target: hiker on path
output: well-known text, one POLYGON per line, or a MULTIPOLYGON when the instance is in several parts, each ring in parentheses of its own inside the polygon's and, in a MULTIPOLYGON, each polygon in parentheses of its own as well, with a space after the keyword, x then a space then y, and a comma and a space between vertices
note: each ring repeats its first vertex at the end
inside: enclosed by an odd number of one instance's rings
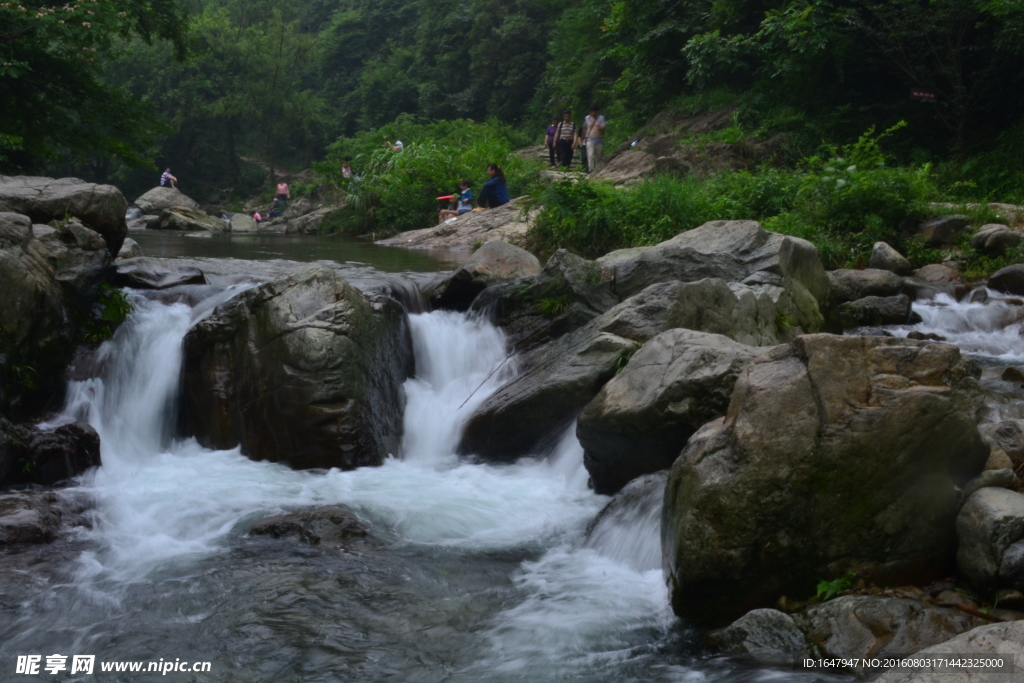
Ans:
POLYGON ((563 112, 562 121, 557 124, 555 135, 556 147, 560 164, 565 170, 571 166, 574 150, 579 145, 579 136, 577 127, 571 118, 571 112, 567 110, 563 112))
POLYGON ((545 140, 545 146, 547 147, 549 155, 549 164, 552 169, 556 166, 556 151, 555 146, 557 127, 559 120, 557 117, 553 117, 546 131, 545 140))
POLYGON ((585 117, 583 137, 586 151, 587 167, 589 172, 593 172, 603 155, 603 141, 606 124, 605 118, 600 115, 597 104, 590 106, 589 114, 585 117))

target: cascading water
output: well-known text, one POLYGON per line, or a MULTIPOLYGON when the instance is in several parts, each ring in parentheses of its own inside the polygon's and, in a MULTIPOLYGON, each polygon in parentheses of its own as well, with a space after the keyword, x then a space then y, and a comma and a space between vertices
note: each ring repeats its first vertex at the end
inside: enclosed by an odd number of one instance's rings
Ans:
POLYGON ((1024 364, 1024 308, 1018 299, 987 291, 986 300, 973 302, 968 300, 958 301, 946 294, 941 294, 932 299, 914 302, 914 311, 923 319, 918 325, 895 328, 898 333, 904 335, 913 330, 928 334, 936 334, 969 353, 1016 364, 1024 364))
POLYGON ((469 463, 454 455, 461 427, 474 409, 515 372, 500 329, 461 314, 439 312, 410 316, 418 375, 408 381, 403 452, 380 467, 316 474, 249 460, 236 450, 212 452, 190 439, 171 439, 183 337, 194 322, 239 290, 212 291, 194 308, 133 295, 134 313, 103 350, 103 376, 71 385, 64 420, 87 418, 101 434, 104 466, 84 477, 76 492, 95 499, 94 528, 82 533, 74 572, 25 599, 0 628, 0 655, 77 650, 108 659, 140 659, 175 656, 180 650, 218 665, 207 680, 338 680, 341 671, 358 672, 351 680, 556 680, 584 675, 598 681, 627 674, 649 680, 676 680, 694 673, 658 650, 673 631, 662 575, 648 557, 635 567, 598 542, 583 547, 586 525, 608 499, 590 493, 579 444, 569 429, 552 455, 501 466, 469 463), (363 553, 330 556, 284 543, 248 539, 244 533, 256 520, 291 508, 344 503, 371 526, 381 542, 363 553))

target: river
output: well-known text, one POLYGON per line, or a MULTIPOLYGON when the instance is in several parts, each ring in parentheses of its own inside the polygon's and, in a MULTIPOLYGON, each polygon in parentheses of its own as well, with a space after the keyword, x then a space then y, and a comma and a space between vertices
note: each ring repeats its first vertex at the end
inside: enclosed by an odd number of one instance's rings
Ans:
MULTIPOLYGON (((9 552, 0 563, 0 662, 26 654, 95 654, 98 661, 210 661, 209 673, 45 675, 55 681, 325 682, 654 681, 697 683, 720 681, 813 681, 821 678, 796 672, 751 668, 729 659, 706 656, 699 640, 671 613, 660 566, 659 501, 648 501, 633 514, 618 515, 587 545, 586 528, 609 499, 589 491, 580 447, 570 429, 551 453, 528 454, 515 464, 492 467, 455 456, 460 429, 472 410, 514 372, 502 332, 486 322, 446 311, 410 315, 418 375, 406 382, 407 403, 402 454, 379 467, 346 472, 302 472, 245 458, 238 450, 212 451, 174 433, 182 339, 192 324, 252 282, 195 288, 184 304, 132 291, 133 313, 104 349, 100 376, 70 384, 64 412, 54 420, 87 419, 101 435, 103 465, 60 494, 81 503, 89 526, 50 546, 9 552), (301 507, 330 504, 346 505, 370 528, 370 537, 343 551, 327 551, 285 540, 247 534, 258 520, 301 507)), ((929 331, 950 332, 966 314, 961 303, 942 301, 918 305, 929 331)), ((234 259, 235 273, 250 263, 256 281, 264 266, 241 260, 216 239, 197 240, 177 257, 234 259)), ((339 259, 354 267, 395 271, 397 255, 364 245, 339 259)), ((995 349, 987 334, 974 350, 994 358, 1019 346, 1019 328, 995 349)), ((451 263, 418 253, 399 268, 423 271, 451 268, 451 263)), ((277 245, 261 256, 248 249, 242 257, 280 259, 297 245, 277 245)), ((331 258, 315 248, 298 261, 331 258)))

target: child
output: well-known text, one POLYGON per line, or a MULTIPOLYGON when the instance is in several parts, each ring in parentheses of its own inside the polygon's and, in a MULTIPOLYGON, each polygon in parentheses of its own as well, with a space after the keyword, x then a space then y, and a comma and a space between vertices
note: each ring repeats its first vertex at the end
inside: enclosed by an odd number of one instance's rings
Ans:
POLYGON ((447 219, 461 215, 472 211, 472 206, 473 194, 471 188, 471 181, 467 179, 462 179, 459 183, 460 192, 455 210, 445 209, 439 211, 439 224, 444 223, 447 219))

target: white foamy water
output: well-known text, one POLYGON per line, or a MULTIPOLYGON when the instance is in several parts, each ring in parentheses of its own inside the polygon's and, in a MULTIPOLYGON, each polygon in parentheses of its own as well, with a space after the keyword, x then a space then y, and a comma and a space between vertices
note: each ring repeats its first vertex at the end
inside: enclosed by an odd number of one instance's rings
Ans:
POLYGON ((1016 300, 1005 297, 994 292, 989 292, 990 298, 986 303, 972 303, 966 300, 958 302, 949 295, 941 294, 930 300, 914 302, 913 310, 921 316, 923 322, 914 326, 902 326, 895 329, 903 337, 911 331, 939 334, 949 342, 968 352, 1016 363, 1024 362, 1024 306, 1019 305, 1016 300))

